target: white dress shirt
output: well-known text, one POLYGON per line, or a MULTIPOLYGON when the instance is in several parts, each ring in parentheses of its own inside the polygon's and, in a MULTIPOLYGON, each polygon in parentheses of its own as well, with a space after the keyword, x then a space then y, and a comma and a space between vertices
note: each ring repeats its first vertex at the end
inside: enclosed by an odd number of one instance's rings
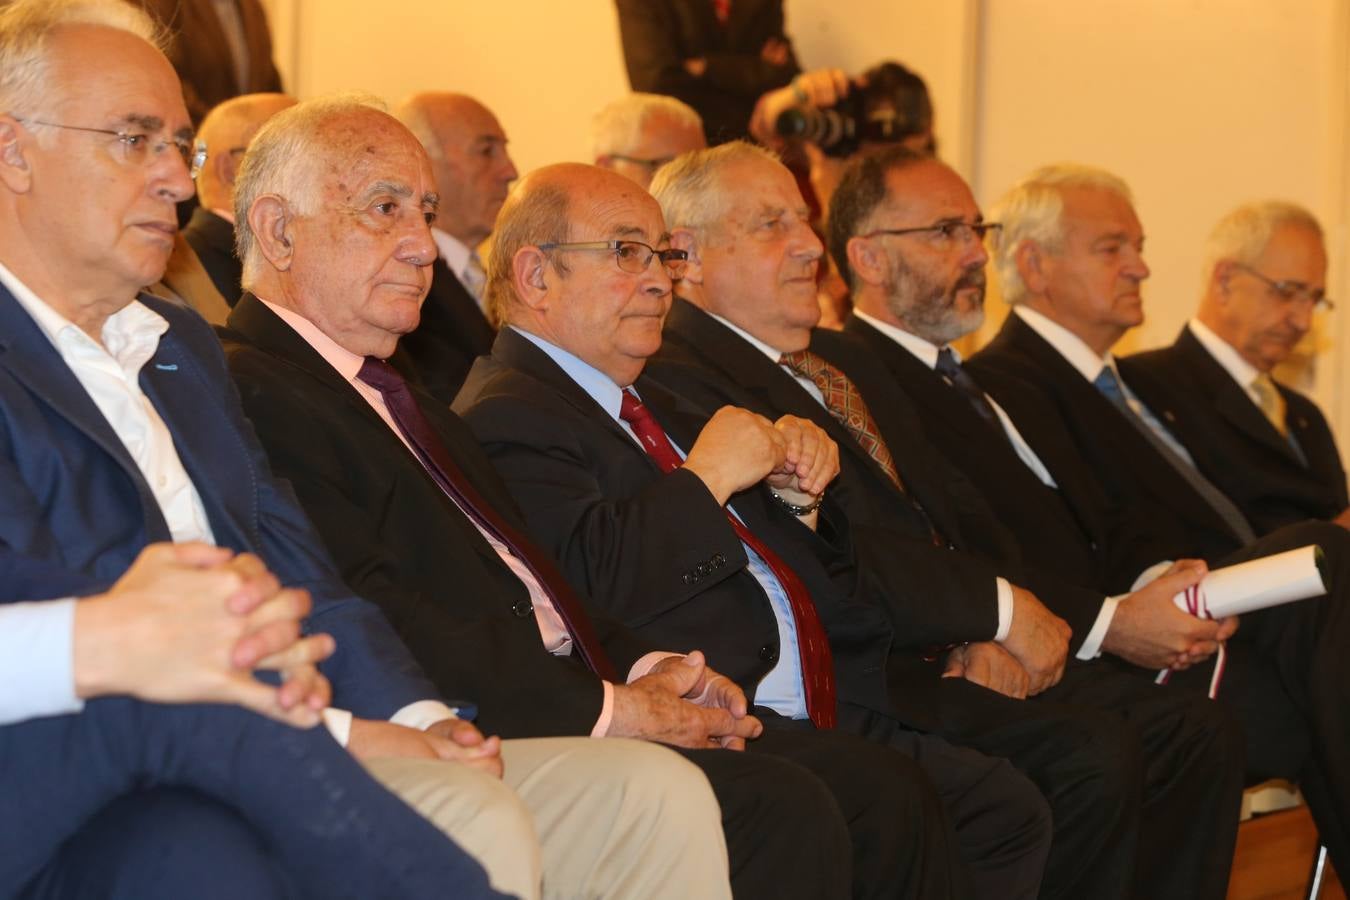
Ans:
MULTIPOLYGON (((466 273, 475 250, 448 233, 438 228, 432 228, 431 232, 440 257, 453 274, 470 295, 474 296, 474 292, 469 288, 466 273)), ((482 297, 475 297, 480 309, 483 310, 484 302, 482 297)))
POLYGON ((1245 359, 1228 343, 1202 322, 1197 319, 1191 319, 1186 325, 1196 339, 1209 353, 1213 358, 1233 379, 1260 411, 1262 407, 1262 400, 1254 385, 1258 377, 1263 373, 1245 359))

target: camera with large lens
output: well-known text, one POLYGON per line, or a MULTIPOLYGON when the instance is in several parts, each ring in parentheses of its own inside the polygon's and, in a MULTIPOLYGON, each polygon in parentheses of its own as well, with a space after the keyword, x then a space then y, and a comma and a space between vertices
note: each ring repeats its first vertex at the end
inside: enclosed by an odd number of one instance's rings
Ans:
POLYGON ((887 62, 872 68, 855 83, 845 97, 832 107, 820 108, 805 106, 794 107, 781 112, 775 122, 775 131, 780 137, 792 141, 809 141, 831 156, 847 157, 856 152, 862 143, 899 143, 915 135, 931 134, 932 108, 925 83, 919 76, 897 63, 887 62))

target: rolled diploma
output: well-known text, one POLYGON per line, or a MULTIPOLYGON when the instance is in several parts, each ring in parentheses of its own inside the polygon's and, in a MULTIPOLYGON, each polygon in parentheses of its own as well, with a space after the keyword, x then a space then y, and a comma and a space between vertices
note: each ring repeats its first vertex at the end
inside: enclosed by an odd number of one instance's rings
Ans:
POLYGON ((1176 595, 1174 601, 1180 610, 1205 618, 1221 618, 1326 594, 1326 588, 1322 573, 1323 551, 1316 545, 1308 545, 1297 549, 1219 569, 1209 572, 1196 587, 1176 595))

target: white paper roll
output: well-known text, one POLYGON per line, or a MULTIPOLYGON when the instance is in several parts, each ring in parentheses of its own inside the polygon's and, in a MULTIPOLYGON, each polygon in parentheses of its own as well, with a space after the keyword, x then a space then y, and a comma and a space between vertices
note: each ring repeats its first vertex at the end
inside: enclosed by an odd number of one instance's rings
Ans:
POLYGON ((1320 568, 1323 552, 1315 544, 1212 571, 1194 588, 1176 595, 1174 601, 1180 609, 1203 618, 1222 618, 1325 594, 1326 589, 1320 568))

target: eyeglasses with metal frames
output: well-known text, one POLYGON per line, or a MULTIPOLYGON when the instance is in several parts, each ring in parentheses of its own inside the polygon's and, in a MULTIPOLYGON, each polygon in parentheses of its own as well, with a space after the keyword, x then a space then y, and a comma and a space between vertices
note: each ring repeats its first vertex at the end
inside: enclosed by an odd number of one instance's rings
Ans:
POLYGON ((129 165, 140 166, 148 165, 157 158, 171 145, 178 151, 192 178, 196 178, 208 157, 204 143, 199 142, 195 144, 189 139, 180 137, 156 140, 147 134, 128 131, 78 126, 33 119, 14 118, 22 124, 49 127, 112 136, 118 139, 123 161, 129 165))
POLYGON ((557 250, 564 251, 612 251, 619 268, 632 274, 641 274, 647 271, 653 258, 658 257, 671 280, 677 280, 684 275, 688 257, 687 251, 673 248, 658 250, 641 241, 613 240, 582 242, 562 242, 539 244, 538 249, 545 251, 557 250))
POLYGON ((961 221, 950 221, 934 225, 896 229, 880 229, 861 235, 864 239, 884 235, 931 234, 935 239, 946 242, 957 240, 963 241, 973 237, 976 241, 983 241, 990 231, 1001 231, 1002 223, 984 222, 969 223, 961 221))
POLYGON ((607 155, 610 159, 629 163, 629 164, 641 166, 654 173, 658 169, 672 161, 676 157, 646 158, 641 158, 612 153, 607 155))
POLYGON ((1234 266, 1259 280, 1282 301, 1287 304, 1301 301, 1318 312, 1332 312, 1336 304, 1321 291, 1301 282, 1292 280, 1275 280, 1245 264, 1234 262, 1234 266))

